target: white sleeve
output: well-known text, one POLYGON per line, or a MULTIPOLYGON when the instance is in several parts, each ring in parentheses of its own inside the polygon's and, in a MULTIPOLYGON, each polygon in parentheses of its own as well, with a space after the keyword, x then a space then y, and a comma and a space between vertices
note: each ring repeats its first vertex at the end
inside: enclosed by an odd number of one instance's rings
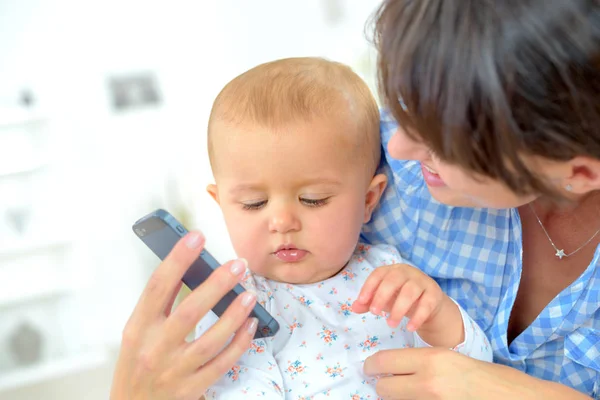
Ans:
MULTIPOLYGON (((493 360, 493 354, 490 343, 482 329, 478 325, 457 302, 452 299, 459 309, 461 314, 464 328, 464 341, 452 349, 453 350, 479 360, 490 362, 493 360)), ((415 338, 414 347, 433 347, 426 342, 415 332, 414 334, 415 338)))

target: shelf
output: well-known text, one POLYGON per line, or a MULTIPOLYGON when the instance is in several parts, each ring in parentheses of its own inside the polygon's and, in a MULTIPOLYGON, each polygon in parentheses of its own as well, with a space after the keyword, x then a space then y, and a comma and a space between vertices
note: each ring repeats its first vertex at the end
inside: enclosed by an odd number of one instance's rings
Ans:
POLYGON ((33 125, 42 123, 47 120, 46 116, 36 111, 19 108, 0 108, 0 133, 5 128, 20 127, 28 125, 33 125))
POLYGON ((45 381, 96 368, 102 366, 108 362, 108 353, 104 350, 97 350, 55 360, 53 360, 5 372, 0 373, 0 392, 16 389, 25 386, 41 383, 45 381))
POLYGON ((32 163, 22 163, 12 164, 8 167, 0 168, 0 178, 19 175, 23 175, 35 172, 40 170, 47 166, 48 162, 44 160, 40 160, 32 163))
POLYGON ((22 304, 42 299, 46 299, 56 297, 67 294, 74 291, 75 287, 62 283, 57 283, 53 282, 33 280, 29 282, 21 282, 17 285, 3 287, 0 293, 0 309, 22 304))
POLYGON ((65 247, 70 245, 72 241, 69 239, 62 239, 55 238, 51 239, 42 239, 24 240, 15 241, 11 244, 0 244, 0 258, 2 257, 23 255, 32 255, 41 251, 46 251, 65 247))

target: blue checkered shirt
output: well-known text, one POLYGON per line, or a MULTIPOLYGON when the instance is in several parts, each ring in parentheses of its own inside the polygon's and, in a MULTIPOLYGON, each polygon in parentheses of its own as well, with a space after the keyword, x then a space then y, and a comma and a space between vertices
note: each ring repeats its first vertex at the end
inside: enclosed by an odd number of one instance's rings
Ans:
MULTIPOLYGON (((492 344, 495 362, 508 365, 538 378, 563 383, 595 398, 599 398, 600 362, 600 267, 600 245, 596 250, 593 260, 583 274, 549 303, 533 323, 508 346, 507 341, 507 330, 511 309, 516 297, 522 269, 522 233, 519 215, 516 209, 500 210, 451 207, 441 204, 432 198, 424 182, 418 162, 393 160, 386 150, 381 169, 388 176, 389 184, 371 222, 363 229, 363 240, 372 243, 387 243, 395 246, 406 260, 417 266, 437 281, 446 294, 455 299, 485 331, 492 344)), ((384 148, 396 129, 396 124, 388 115, 382 114, 381 131, 384 148)))

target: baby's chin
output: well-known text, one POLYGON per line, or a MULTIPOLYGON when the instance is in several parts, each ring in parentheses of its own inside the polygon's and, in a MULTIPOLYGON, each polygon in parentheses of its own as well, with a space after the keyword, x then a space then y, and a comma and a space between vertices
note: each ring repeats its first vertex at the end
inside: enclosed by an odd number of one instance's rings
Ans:
POLYGON ((288 271, 282 271, 286 266, 279 266, 280 271, 275 272, 253 271, 256 275, 261 276, 272 281, 286 284, 307 285, 322 282, 333 277, 340 272, 335 272, 327 271, 329 272, 321 271, 315 272, 311 274, 307 273, 307 268, 294 265, 286 265, 292 268, 288 271))
POLYGON ((257 274, 272 281, 280 283, 289 284, 295 284, 299 285, 306 284, 310 284, 320 282, 328 278, 320 279, 316 277, 296 276, 296 274, 290 276, 290 274, 267 274, 265 275, 257 274))

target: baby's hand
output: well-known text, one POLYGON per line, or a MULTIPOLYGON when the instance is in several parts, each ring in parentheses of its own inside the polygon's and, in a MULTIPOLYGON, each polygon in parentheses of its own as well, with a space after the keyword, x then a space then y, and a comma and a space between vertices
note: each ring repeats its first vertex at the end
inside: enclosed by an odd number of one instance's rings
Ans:
POLYGON ((357 313, 364 313, 368 311, 379 316, 384 312, 389 313, 387 322, 390 327, 397 327, 404 316, 408 317, 410 321, 407 326, 408 331, 415 331, 439 313, 444 304, 445 300, 449 300, 434 280, 416 268, 406 264, 395 264, 376 268, 369 277, 362 288, 358 298, 352 305, 352 310, 357 313))

